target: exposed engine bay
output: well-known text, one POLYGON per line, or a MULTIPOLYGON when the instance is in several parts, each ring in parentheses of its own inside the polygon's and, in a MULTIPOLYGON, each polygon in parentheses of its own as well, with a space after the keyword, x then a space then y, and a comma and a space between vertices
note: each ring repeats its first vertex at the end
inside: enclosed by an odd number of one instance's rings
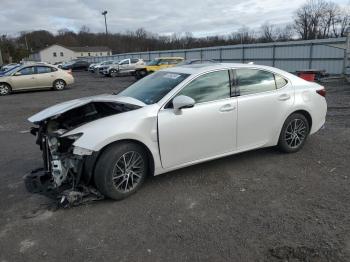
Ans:
POLYGON ((43 194, 53 198, 59 199, 60 206, 66 207, 80 204, 85 201, 98 200, 104 197, 94 188, 92 179, 94 166, 99 152, 79 152, 79 148, 74 147, 74 143, 82 134, 76 134, 64 137, 64 134, 80 126, 102 118, 140 108, 139 106, 117 102, 98 102, 91 102, 67 111, 36 123, 39 126, 31 128, 31 133, 36 136, 36 142, 40 147, 42 154, 44 164, 43 168, 37 169, 28 174, 25 179, 25 183, 27 188, 30 192, 43 194))

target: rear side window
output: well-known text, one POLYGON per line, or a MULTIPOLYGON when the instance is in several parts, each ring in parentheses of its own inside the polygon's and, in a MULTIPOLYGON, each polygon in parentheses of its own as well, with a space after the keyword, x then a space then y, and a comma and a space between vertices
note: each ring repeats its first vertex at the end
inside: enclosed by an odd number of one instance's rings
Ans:
POLYGON ((206 74, 199 77, 191 82, 186 86, 182 89, 178 95, 185 95, 190 97, 194 99, 196 103, 206 102, 211 101, 222 99, 230 97, 230 89, 229 74, 227 70, 218 71, 206 74))
POLYGON ((158 64, 159 65, 168 65, 169 64, 169 60, 163 59, 161 59, 158 64))
POLYGON ((179 60, 174 59, 170 59, 168 60, 169 64, 178 64, 179 62, 179 60))
POLYGON ((287 80, 282 77, 278 75, 275 75, 276 87, 278 89, 284 87, 288 82, 287 80))
POLYGON ((36 67, 37 69, 37 74, 50 73, 53 71, 51 67, 41 66, 36 67))
POLYGON ((139 60, 140 59, 131 59, 131 63, 137 63, 139 60))
POLYGON ((240 92, 240 95, 246 95, 259 93, 269 91, 276 90, 276 86, 274 74, 271 73, 266 71, 254 69, 237 69, 236 72, 237 84, 239 88, 240 92))

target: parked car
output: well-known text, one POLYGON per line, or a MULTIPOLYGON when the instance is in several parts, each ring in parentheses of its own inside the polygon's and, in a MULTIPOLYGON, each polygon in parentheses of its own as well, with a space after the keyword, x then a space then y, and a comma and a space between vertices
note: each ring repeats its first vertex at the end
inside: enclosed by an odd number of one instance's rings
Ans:
POLYGON ((91 63, 88 68, 88 71, 92 73, 94 73, 94 67, 99 64, 101 63, 91 63))
POLYGON ((19 64, 13 67, 10 67, 10 68, 4 71, 0 71, 0 77, 1 77, 13 70, 14 70, 22 65, 19 64))
POLYGON ((110 76, 114 77, 118 75, 127 74, 134 74, 136 69, 145 65, 145 63, 142 59, 136 58, 132 58, 130 59, 124 59, 120 61, 118 61, 109 65, 101 66, 100 69, 100 73, 106 76, 110 76))
POLYGON ((21 65, 22 64, 14 63, 9 63, 11 64, 7 64, 2 66, 0 71, 5 72, 3 71, 7 71, 13 68, 21 65))
POLYGON ((139 189, 147 175, 157 175, 202 162, 258 148, 277 146, 282 151, 288 153, 297 152, 303 147, 308 136, 315 133, 324 125, 327 109, 324 87, 316 83, 308 82, 294 75, 273 67, 242 64, 214 64, 200 66, 196 65, 168 68, 154 73, 135 83, 117 95, 103 95, 73 100, 50 107, 30 117, 29 121, 37 126, 32 131, 44 153, 44 170, 34 172, 26 178, 27 183, 33 179, 37 181, 52 181, 48 184, 57 190, 70 188, 74 197, 82 185, 96 186, 99 191, 107 197, 118 200, 127 197, 139 189))
POLYGON ((200 59, 191 59, 189 60, 185 60, 177 64, 176 66, 188 65, 193 64, 203 64, 214 63, 218 63, 217 61, 209 59, 202 60, 200 59))
POLYGON ((61 69, 65 70, 80 71, 88 70, 89 65, 90 65, 87 61, 81 60, 73 60, 73 61, 62 64, 61 69))
POLYGON ((113 60, 107 60, 109 61, 105 61, 98 63, 93 64, 89 66, 88 71, 94 73, 95 73, 99 72, 99 68, 103 66, 112 64, 115 61, 113 60))
POLYGON ((45 65, 24 65, 7 72, 4 76, 0 78, 0 95, 7 95, 15 91, 19 91, 31 89, 44 89, 51 88, 58 91, 62 90, 68 85, 74 83, 74 79, 70 71, 65 71, 57 68, 53 66, 45 65))
POLYGON ((144 77, 149 74, 162 69, 176 66, 180 62, 184 61, 184 58, 180 57, 160 57, 162 58, 157 58, 153 60, 146 65, 137 67, 135 71, 135 75, 136 79, 140 79, 144 77))

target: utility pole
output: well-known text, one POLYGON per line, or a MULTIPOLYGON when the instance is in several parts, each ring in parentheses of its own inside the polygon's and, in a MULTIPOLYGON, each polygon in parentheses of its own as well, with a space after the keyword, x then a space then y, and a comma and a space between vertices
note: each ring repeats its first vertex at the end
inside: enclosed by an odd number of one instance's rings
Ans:
POLYGON ((25 42, 25 43, 27 51, 29 51, 29 48, 27 40, 27 36, 26 35, 24 36, 25 42))
POLYGON ((347 35, 346 41, 346 45, 344 61, 344 67, 343 72, 347 81, 350 82, 350 25, 349 25, 346 30, 346 37, 347 35))
POLYGON ((106 10, 102 12, 103 17, 104 16, 105 22, 105 26, 106 36, 108 34, 107 25, 106 16, 108 12, 106 10))
POLYGON ((3 61, 2 56, 1 47, 0 49, 0 66, 3 65, 3 61))

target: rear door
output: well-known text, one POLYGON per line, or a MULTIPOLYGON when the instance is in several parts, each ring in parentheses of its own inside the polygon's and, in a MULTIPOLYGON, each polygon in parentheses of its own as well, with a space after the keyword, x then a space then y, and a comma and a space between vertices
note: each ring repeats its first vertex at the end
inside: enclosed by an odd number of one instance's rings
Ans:
POLYGON ((41 88, 52 87, 53 85, 53 83, 56 79, 56 73, 57 69, 47 66, 36 66, 36 73, 37 83, 37 87, 41 88))
POLYGON ((237 140, 237 150, 244 150, 267 145, 279 136, 281 124, 284 122, 287 112, 294 102, 294 90, 291 84, 286 79, 279 75, 268 71, 257 69, 243 68, 235 70, 235 79, 237 90, 239 94, 238 99, 238 117, 237 140))
POLYGON ((11 78, 11 85, 13 90, 19 90, 23 89, 36 88, 37 86, 37 81, 35 73, 35 69, 34 66, 30 66, 21 69, 14 74, 11 78))

